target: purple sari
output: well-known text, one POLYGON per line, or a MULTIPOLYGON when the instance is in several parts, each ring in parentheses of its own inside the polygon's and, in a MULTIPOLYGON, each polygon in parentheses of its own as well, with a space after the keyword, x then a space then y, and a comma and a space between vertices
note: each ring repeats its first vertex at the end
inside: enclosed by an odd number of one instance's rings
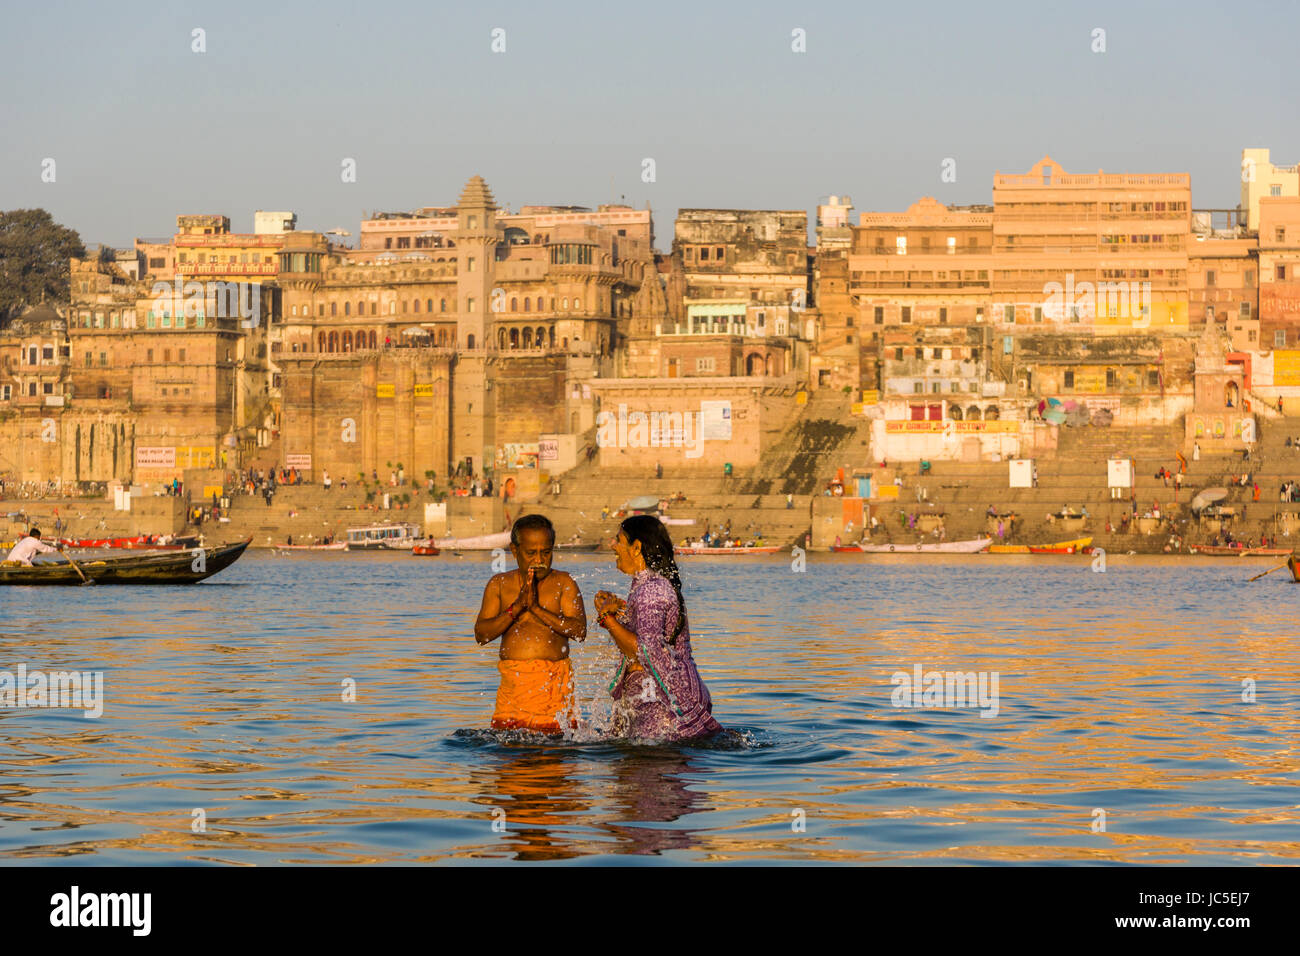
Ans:
POLYGON ((621 733, 634 738, 681 740, 713 734, 723 729, 713 718, 711 697, 697 670, 691 651, 689 628, 685 623, 673 643, 669 643, 679 619, 677 594, 671 583, 660 574, 645 569, 634 576, 626 607, 618 620, 636 633, 637 641, 637 660, 642 670, 630 671, 625 658, 610 686, 611 695, 615 701, 616 727, 621 733))

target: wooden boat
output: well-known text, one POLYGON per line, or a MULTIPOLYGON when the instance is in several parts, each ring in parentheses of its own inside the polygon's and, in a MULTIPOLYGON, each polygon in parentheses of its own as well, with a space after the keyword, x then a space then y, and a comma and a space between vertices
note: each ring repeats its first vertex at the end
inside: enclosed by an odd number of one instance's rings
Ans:
POLYGON ((1026 554, 1030 553, 1030 547, 1027 545, 1017 545, 995 544, 989 546, 988 553, 1007 554, 1026 554))
POLYGON ((1272 556, 1281 557, 1291 555, 1292 550, 1281 548, 1255 548, 1203 545, 1195 545, 1188 548, 1189 553, 1213 556, 1231 556, 1235 557, 1256 556, 1272 556))
POLYGON ((1028 545, 1029 552, 1033 554, 1070 554, 1086 552, 1091 548, 1093 538, 1087 537, 1045 545, 1028 545))
POLYGON ((443 550, 491 550, 510 547, 510 531, 505 531, 499 533, 462 538, 446 538, 434 540, 434 545, 443 550))
POLYGON ((347 542, 337 542, 329 544, 307 545, 279 545, 275 546, 275 550, 290 551, 340 551, 347 550, 349 546, 347 542))
POLYGON ((419 526, 409 523, 389 523, 346 529, 348 551, 381 551, 395 549, 407 550, 415 539, 419 538, 421 533, 419 526))
POLYGON ((994 539, 986 537, 962 541, 907 544, 903 543, 885 544, 861 544, 846 546, 833 546, 832 550, 837 552, 890 553, 924 553, 969 554, 977 553, 989 547, 994 539))
POLYGON ((423 542, 417 542, 412 545, 411 551, 412 555, 419 556, 436 556, 440 554, 440 549, 430 540, 423 542))
POLYGON ((1300 562, 1297 561, 1296 555, 1293 552, 1288 558, 1286 564, 1293 577, 1293 583, 1300 583, 1300 562))
MULTIPOLYGON (((216 574, 233 564, 245 551, 252 539, 237 543, 183 552, 164 552, 105 558, 77 563, 84 575, 96 584, 186 584, 201 581, 216 574)), ((0 585, 82 585, 83 579, 68 562, 50 562, 30 566, 0 564, 0 585)))
POLYGON ((63 538, 57 539, 67 548, 80 549, 167 550, 175 551, 192 549, 199 546, 199 539, 196 535, 172 536, 163 544, 164 536, 154 535, 141 535, 132 537, 91 539, 75 539, 63 538))
POLYGON ((691 546, 679 546, 675 548, 675 553, 681 555, 726 555, 730 556, 739 555, 772 554, 782 550, 780 546, 759 546, 713 547, 691 546))

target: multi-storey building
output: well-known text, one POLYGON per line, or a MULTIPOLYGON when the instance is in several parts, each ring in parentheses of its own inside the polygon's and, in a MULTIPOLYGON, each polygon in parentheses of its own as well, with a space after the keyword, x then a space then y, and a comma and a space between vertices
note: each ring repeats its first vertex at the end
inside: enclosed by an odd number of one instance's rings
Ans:
POLYGON ((1148 329, 1163 332, 1187 331, 1187 277, 1191 203, 1190 177, 1186 174, 1070 174, 1047 156, 1024 174, 996 174, 994 181, 992 299, 992 320, 1003 326, 1040 326, 1055 322, 1063 332, 1106 333, 1148 329))
POLYGON ((615 350, 646 311, 663 313, 663 299, 650 242, 649 211, 604 206, 595 214, 572 207, 526 207, 518 214, 502 215, 487 184, 476 175, 467 184, 456 206, 421 210, 420 215, 373 218, 363 223, 361 249, 351 252, 332 251, 322 237, 304 234, 285 239, 279 283, 284 295, 284 344, 278 356, 285 369, 286 407, 285 454, 312 461, 313 470, 370 471, 390 460, 408 462, 417 474, 463 465, 480 474, 503 465, 507 446, 536 445, 540 433, 579 433, 592 426, 596 412, 589 380, 613 372, 615 350), (371 424, 353 441, 335 424, 343 419, 371 424), (329 391, 311 392, 321 378, 339 383, 329 391), (411 416, 392 413, 403 402, 410 402, 411 416), (444 424, 429 432, 429 416, 444 424))
POLYGON ((1242 150, 1241 183, 1241 209, 1246 219, 1246 227, 1253 232, 1261 229, 1260 220, 1261 215, 1260 202, 1266 198, 1300 198, 1300 165, 1276 166, 1270 161, 1270 150, 1266 148, 1247 148, 1242 150))
POLYGON ((1300 349, 1300 197, 1285 198, 1262 198, 1259 203, 1258 265, 1260 278, 1259 296, 1260 340, 1262 349, 1300 349))

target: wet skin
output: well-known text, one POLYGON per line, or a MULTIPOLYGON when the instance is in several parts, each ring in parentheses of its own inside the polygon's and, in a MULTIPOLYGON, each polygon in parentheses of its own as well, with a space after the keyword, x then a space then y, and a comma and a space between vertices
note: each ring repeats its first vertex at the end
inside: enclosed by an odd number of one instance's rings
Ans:
POLYGON ((521 533, 519 544, 511 547, 518 569, 493 576, 486 586, 475 629, 476 642, 486 644, 504 635, 499 655, 502 660, 563 660, 569 656, 569 640, 585 640, 587 626, 583 601, 577 584, 569 575, 551 568, 553 541, 545 529, 527 529, 521 533))

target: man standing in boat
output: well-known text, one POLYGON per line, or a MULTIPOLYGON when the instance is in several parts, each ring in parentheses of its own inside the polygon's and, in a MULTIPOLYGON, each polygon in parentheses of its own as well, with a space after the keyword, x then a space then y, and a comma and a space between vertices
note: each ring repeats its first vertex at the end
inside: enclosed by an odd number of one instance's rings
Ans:
POLYGON ((576 582, 567 574, 551 568, 556 533, 550 521, 543 515, 523 515, 511 527, 511 547, 518 569, 494 575, 486 585, 475 629, 475 641, 482 646, 502 636, 498 665, 501 680, 491 727, 495 729, 525 729, 552 734, 562 732, 561 719, 576 728, 569 640, 585 640, 587 628, 583 600, 576 582))
POLYGON ((32 559, 36 554, 45 553, 57 553, 58 549, 45 544, 41 540, 41 531, 36 527, 32 527, 27 536, 18 541, 9 554, 7 560, 14 561, 29 567, 33 565, 32 559))

